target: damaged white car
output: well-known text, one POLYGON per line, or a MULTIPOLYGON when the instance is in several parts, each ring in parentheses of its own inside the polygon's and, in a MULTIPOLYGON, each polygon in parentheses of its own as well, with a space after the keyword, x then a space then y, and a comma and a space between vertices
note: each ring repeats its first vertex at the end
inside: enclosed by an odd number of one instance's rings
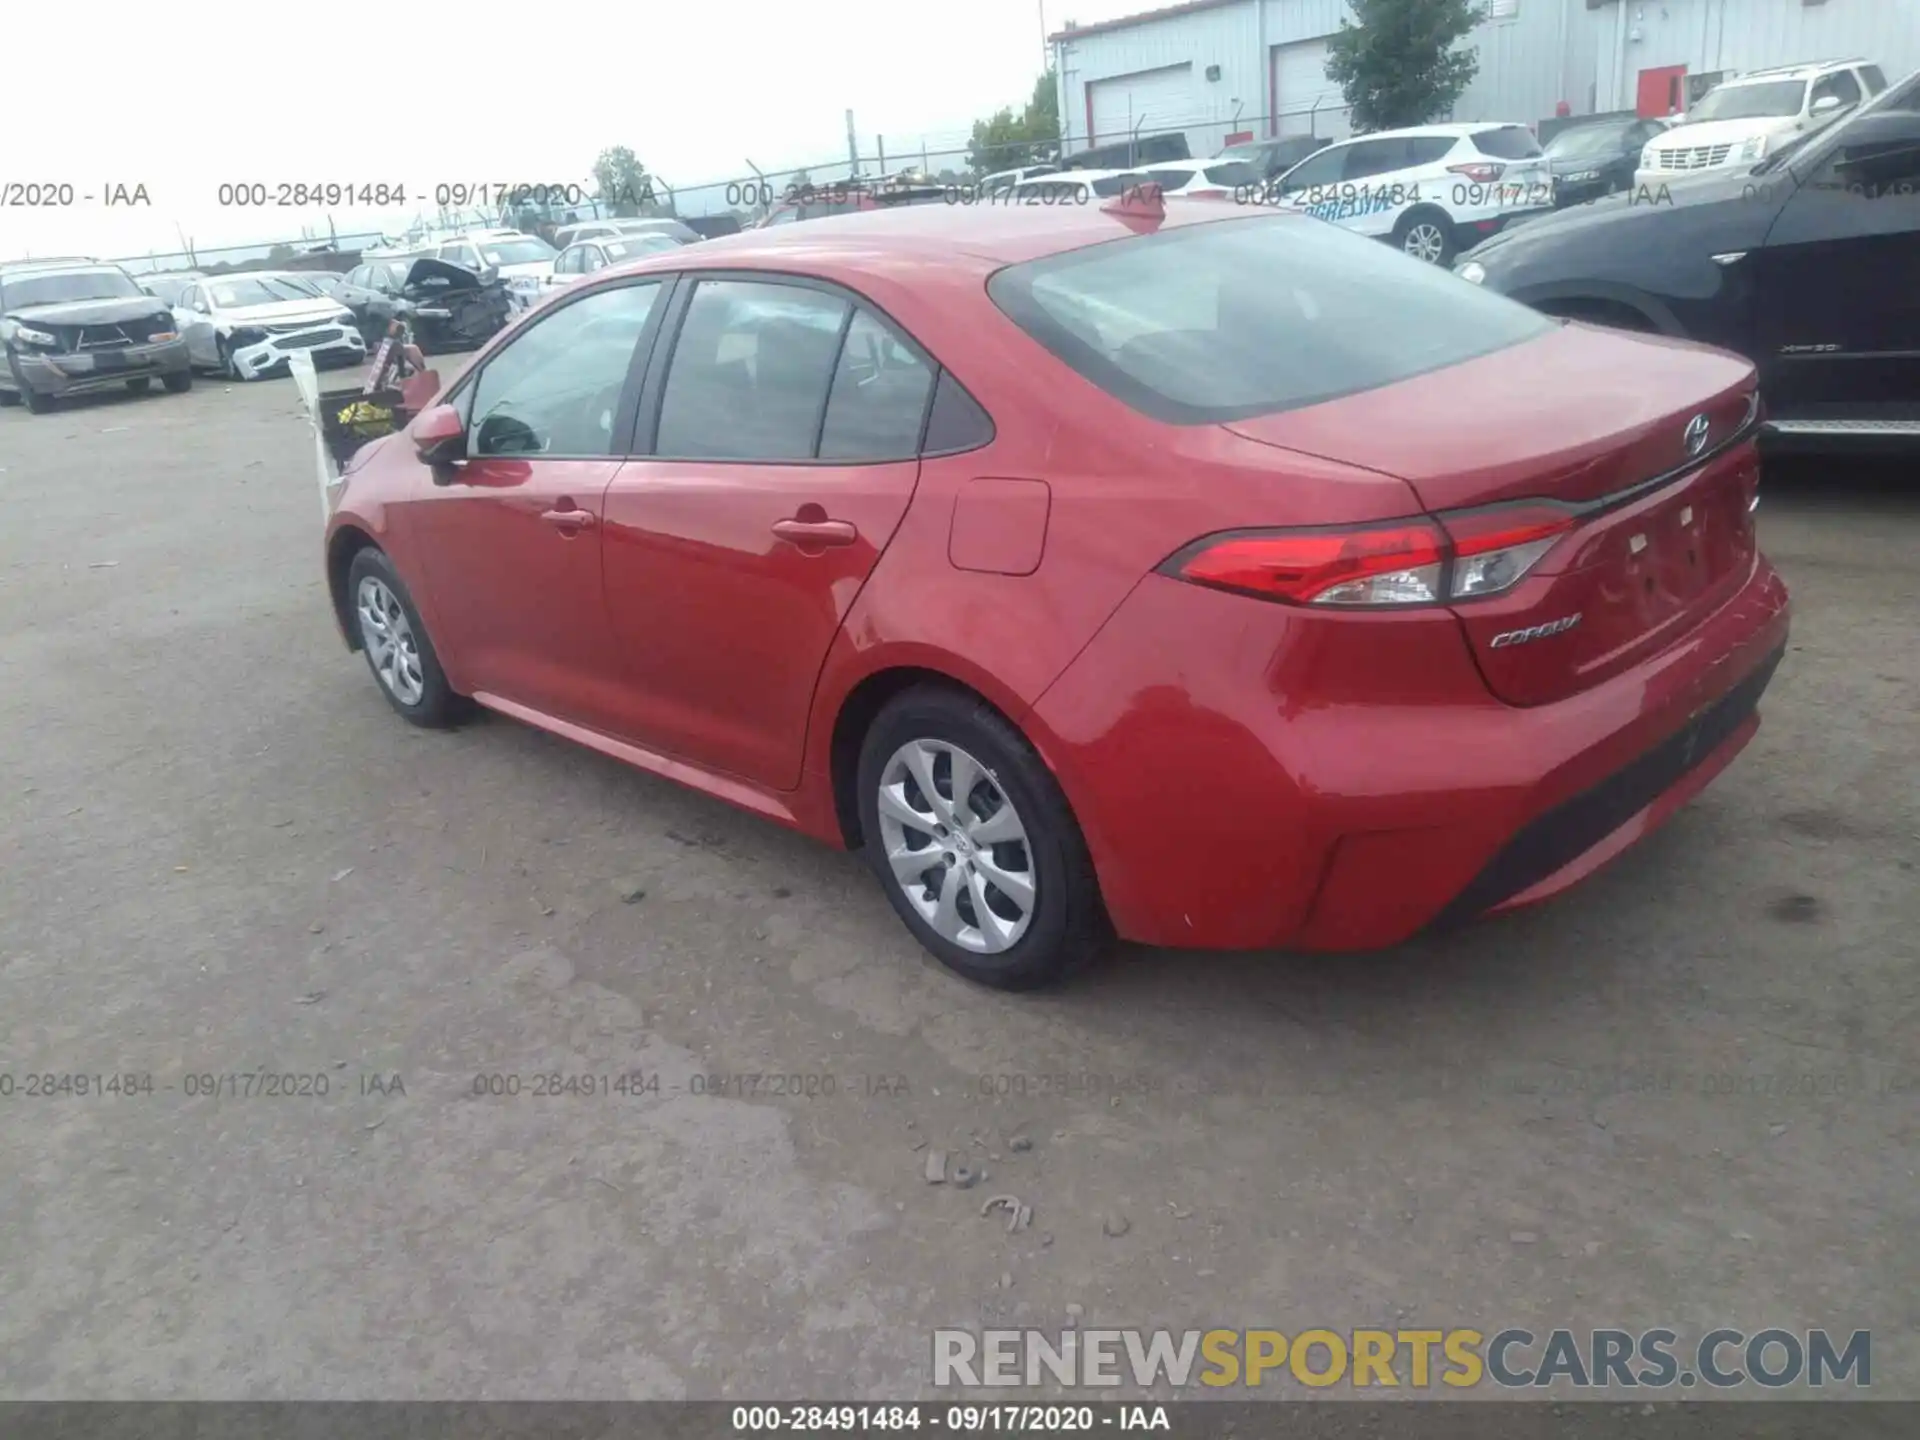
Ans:
POLYGON ((514 310, 525 309, 545 291, 558 251, 538 237, 507 230, 486 230, 470 232, 438 242, 435 254, 438 259, 478 273, 485 279, 497 278, 505 282, 514 310))
POLYGON ((232 379, 247 380, 285 373, 290 357, 297 352, 312 355, 316 367, 357 364, 366 358, 366 346, 351 312, 339 302, 317 296, 288 281, 269 275, 237 275, 199 279, 184 291, 174 313, 193 365, 215 369, 232 379))

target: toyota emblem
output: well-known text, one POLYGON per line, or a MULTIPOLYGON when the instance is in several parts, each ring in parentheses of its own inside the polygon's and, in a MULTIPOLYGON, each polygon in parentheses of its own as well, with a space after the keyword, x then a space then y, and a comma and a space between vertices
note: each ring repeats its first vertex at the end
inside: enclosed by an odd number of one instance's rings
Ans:
POLYGON ((1710 422, 1706 413, 1695 416, 1688 424, 1684 432, 1684 443, 1689 457, 1698 456, 1707 445, 1710 431, 1710 422))

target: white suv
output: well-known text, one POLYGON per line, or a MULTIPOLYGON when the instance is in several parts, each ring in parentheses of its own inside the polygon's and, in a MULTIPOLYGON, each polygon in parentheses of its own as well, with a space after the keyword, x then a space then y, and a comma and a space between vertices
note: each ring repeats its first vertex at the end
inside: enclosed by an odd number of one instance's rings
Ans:
POLYGON ((1716 86, 1667 131, 1646 144, 1635 175, 1635 186, 1655 186, 1704 170, 1753 165, 1790 140, 1820 128, 1886 89, 1886 79, 1878 66, 1859 60, 1813 63, 1749 72, 1716 86))
POLYGON ((1441 264, 1516 220, 1553 208, 1554 186, 1551 169, 1533 132, 1525 124, 1449 123, 1378 132, 1329 145, 1306 158, 1271 185, 1275 202, 1391 243, 1417 258, 1441 264))

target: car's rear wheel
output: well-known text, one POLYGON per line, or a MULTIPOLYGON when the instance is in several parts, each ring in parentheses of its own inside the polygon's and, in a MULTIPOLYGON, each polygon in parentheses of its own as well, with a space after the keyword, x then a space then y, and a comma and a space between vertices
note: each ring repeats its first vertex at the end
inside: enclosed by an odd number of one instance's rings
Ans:
POLYGON ((191 390, 193 383, 193 375, 190 367, 183 367, 182 369, 163 375, 163 385, 169 393, 181 393, 191 390))
POLYGON ((348 593, 361 646, 380 689, 391 706, 410 723, 431 728, 447 727, 458 715, 460 699, 449 686, 429 636, 405 586, 386 554, 369 546, 357 552, 348 571, 348 593))
POLYGON ((126 382, 126 387, 129 392, 137 395, 147 393, 152 385, 150 377, 142 376, 130 378, 126 382))
POLYGON ((1449 264, 1454 257, 1457 247, 1452 224, 1444 213, 1431 209, 1415 209, 1404 215, 1396 225, 1392 236, 1395 246, 1414 258, 1437 265, 1449 264))
POLYGON ((865 853, 896 911, 925 948, 957 974, 997 988, 1022 991, 1056 982, 1103 951, 1112 938, 1085 841, 1056 781, 1018 731, 985 703, 957 690, 924 685, 904 692, 882 708, 866 734, 857 771, 865 853))

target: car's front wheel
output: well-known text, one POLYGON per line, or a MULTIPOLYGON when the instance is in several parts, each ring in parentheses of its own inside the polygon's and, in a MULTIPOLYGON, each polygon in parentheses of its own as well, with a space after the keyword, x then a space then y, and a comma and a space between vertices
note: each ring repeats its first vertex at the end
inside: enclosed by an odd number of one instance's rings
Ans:
POLYGON ((14 358, 9 354, 7 361, 10 374, 19 399, 30 413, 43 414, 52 408, 53 402, 51 398, 33 390, 26 380, 14 358))
POLYGON ((191 390, 193 383, 193 375, 190 367, 184 367, 176 371, 170 372, 163 376, 163 385, 169 393, 181 393, 191 390))
POLYGON ((359 641, 373 675, 390 705, 410 723, 431 728, 445 727, 456 720, 461 700, 449 686, 430 638, 406 587, 386 554, 370 546, 357 552, 349 569, 347 585, 359 641))
POLYGON ((904 692, 882 708, 866 735, 857 772, 865 853, 897 913, 936 959, 967 978, 1008 991, 1030 989, 1056 982, 1103 951, 1112 936, 1084 838, 1055 779, 1017 730, 982 701, 956 690, 927 685, 904 692))
POLYGON ((1446 265, 1451 263, 1457 248, 1452 224, 1446 215, 1430 208, 1410 211, 1397 223, 1392 235, 1393 243, 1406 254, 1431 264, 1446 265))

